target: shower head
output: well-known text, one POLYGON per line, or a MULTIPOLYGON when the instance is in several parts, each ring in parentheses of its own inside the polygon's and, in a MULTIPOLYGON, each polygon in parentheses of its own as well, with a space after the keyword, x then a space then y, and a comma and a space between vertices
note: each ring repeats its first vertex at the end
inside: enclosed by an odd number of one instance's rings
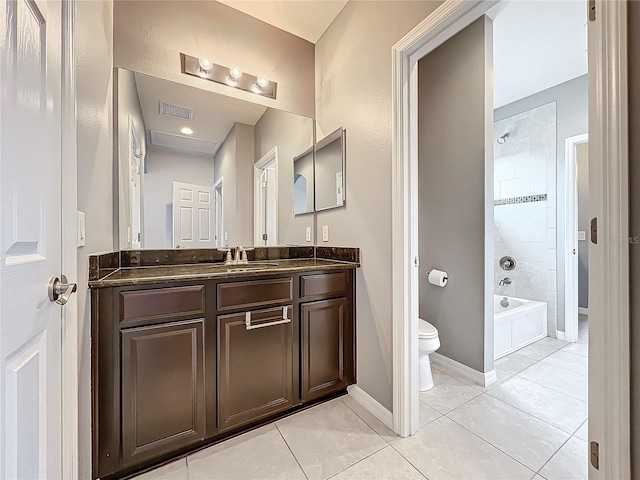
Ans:
POLYGON ((496 143, 501 144, 505 144, 507 140, 510 136, 510 133, 508 132, 499 137, 496 143))

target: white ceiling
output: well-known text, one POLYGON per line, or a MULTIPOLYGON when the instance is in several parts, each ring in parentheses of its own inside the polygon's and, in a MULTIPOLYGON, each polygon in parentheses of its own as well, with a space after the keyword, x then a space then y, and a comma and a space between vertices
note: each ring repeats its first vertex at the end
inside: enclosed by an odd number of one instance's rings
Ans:
POLYGON ((225 0, 218 0, 222 3, 278 28, 293 34, 315 44, 347 3, 347 0, 225 0))
POLYGON ((491 14, 494 19, 494 104, 497 108, 587 73, 586 1, 547 1, 509 0, 500 3, 491 14))
POLYGON ((185 138, 202 140, 221 144, 236 121, 250 125, 255 125, 268 107, 263 106, 217 94, 207 91, 142 74, 136 73, 135 78, 148 139, 150 130, 177 135, 185 138), (193 109, 193 120, 186 120, 159 115, 159 101, 193 109), (188 136, 179 132, 184 126, 193 129, 193 135, 188 136))

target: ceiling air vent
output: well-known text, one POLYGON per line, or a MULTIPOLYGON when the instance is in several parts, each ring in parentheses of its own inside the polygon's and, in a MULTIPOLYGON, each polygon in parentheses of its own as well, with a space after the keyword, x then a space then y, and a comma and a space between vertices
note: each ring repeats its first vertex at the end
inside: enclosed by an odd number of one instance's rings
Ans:
POLYGON ((160 102, 160 114, 166 116, 184 119, 189 120, 193 120, 193 110, 187 107, 170 104, 164 102, 160 102))

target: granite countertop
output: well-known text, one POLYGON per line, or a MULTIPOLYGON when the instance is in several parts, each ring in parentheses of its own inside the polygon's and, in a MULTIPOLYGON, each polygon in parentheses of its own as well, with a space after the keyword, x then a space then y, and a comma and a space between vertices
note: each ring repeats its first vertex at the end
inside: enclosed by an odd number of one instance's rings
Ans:
POLYGON ((224 263, 210 263, 186 265, 172 265, 120 268, 101 278, 89 282, 89 288, 100 288, 169 283, 177 281, 202 280, 221 278, 231 278, 293 273, 303 271, 323 271, 353 269, 358 268, 361 264, 353 262, 312 258, 306 259, 283 259, 251 262, 243 265, 224 265, 224 263))

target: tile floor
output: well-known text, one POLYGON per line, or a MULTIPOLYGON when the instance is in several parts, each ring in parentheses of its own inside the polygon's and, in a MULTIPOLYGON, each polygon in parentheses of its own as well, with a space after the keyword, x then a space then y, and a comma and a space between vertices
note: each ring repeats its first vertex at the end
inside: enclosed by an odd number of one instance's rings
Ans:
POLYGON ((348 395, 317 406, 217 445, 140 476, 136 480, 176 479, 181 480, 212 479, 426 479, 533 479, 562 480, 587 478, 587 352, 588 330, 586 319, 580 319, 580 342, 571 344, 551 338, 546 338, 497 361, 498 382, 485 388, 448 374, 434 364, 435 388, 420 394, 420 430, 410 438, 399 438, 348 395))

